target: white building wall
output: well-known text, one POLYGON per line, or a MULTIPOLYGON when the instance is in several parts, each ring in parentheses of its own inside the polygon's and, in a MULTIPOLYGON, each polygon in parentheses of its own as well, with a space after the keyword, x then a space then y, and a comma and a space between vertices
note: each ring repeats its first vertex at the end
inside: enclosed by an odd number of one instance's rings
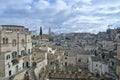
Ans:
POLYGON ((104 74, 106 71, 108 74, 109 70, 108 65, 106 64, 102 64, 102 73, 104 74))
POLYGON ((52 48, 48 47, 48 52, 52 51, 52 48))
POLYGON ((81 62, 79 63, 86 63, 87 64, 88 63, 88 59, 90 55, 80 55, 80 54, 76 56, 77 58, 77 63, 80 58, 81 62))
POLYGON ((37 63, 36 67, 34 71, 36 75, 37 77, 42 69, 43 67, 44 69, 47 64, 47 60, 46 59, 42 61, 38 63, 37 63))
POLYGON ((91 59, 91 57, 89 57, 88 60, 89 61, 88 64, 88 68, 90 72, 93 72, 93 63, 91 59))
POLYGON ((48 47, 48 52, 49 52, 54 55, 56 51, 57 50, 54 50, 50 47, 48 47))
MULTIPOLYGON (((18 72, 22 70, 23 70, 23 63, 26 61, 23 61, 23 57, 18 58, 17 56, 17 58, 19 62, 18 64, 13 65, 11 61, 13 60, 12 56, 12 52, 16 51, 17 53, 18 46, 17 48, 18 44, 15 45, 17 46, 13 46, 12 44, 12 40, 15 39, 16 39, 16 44, 18 42, 17 33, 13 33, 15 32, 11 33, 8 33, 2 34, 2 37, 4 37, 8 38, 8 42, 9 44, 2 45, 1 48, 2 52, 5 52, 4 57, 5 69, 4 73, 5 71, 5 77, 9 77, 9 71, 11 71, 11 75, 13 75, 17 73, 16 70, 16 66, 18 66, 18 72), (10 55, 10 59, 7 60, 6 57, 8 55, 10 55)), ((24 46, 21 42, 23 38, 25 42, 25 34, 19 34, 19 51, 18 55, 21 55, 21 51, 24 50, 25 52, 25 43, 24 46)), ((26 51, 28 54, 28 50, 29 48, 31 53, 32 46, 31 39, 31 35, 27 35, 27 46, 26 44, 27 48, 26 46, 26 51)), ((30 55, 29 62, 30 60, 30 65, 32 65, 32 55, 30 55)))
POLYGON ((13 65, 11 61, 12 60, 12 56, 10 51, 9 53, 6 53, 5 56, 5 77, 9 77, 9 72, 11 69, 11 75, 13 75, 17 73, 16 70, 16 66, 18 66, 18 72, 22 70, 23 69, 22 65, 24 61, 23 61, 22 57, 20 60, 19 58, 19 63, 14 65, 13 65), (6 56, 9 55, 10 55, 10 59, 6 60, 6 56), (9 66, 10 66, 10 67, 9 68, 9 66))

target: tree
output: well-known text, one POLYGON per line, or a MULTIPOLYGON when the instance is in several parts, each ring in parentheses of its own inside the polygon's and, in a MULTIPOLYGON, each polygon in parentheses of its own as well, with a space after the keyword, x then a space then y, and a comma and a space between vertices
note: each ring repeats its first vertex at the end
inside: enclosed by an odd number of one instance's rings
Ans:
POLYGON ((39 33, 41 40, 42 38, 42 27, 40 27, 40 33, 39 33))

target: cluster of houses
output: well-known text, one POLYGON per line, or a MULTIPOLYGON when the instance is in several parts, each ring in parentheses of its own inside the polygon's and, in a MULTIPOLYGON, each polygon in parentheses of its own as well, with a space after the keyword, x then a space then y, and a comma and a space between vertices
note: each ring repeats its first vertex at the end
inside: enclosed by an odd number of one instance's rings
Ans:
POLYGON ((73 65, 75 68, 75 66, 79 66, 79 69, 81 69, 81 72, 87 71, 85 70, 86 69, 89 71, 87 72, 94 73, 100 76, 105 75, 108 80, 111 79, 116 80, 120 78, 120 45, 120 29, 118 28, 116 29, 108 29, 107 32, 101 32, 95 35, 96 34, 84 33, 78 33, 62 34, 57 38, 56 39, 56 45, 60 46, 60 50, 64 51, 63 58, 62 62, 63 66, 68 66, 73 65), (102 36, 103 35, 105 36, 102 36), (60 37, 62 38, 59 38, 60 37), (59 44, 61 45, 58 45, 59 44))
MULTIPOLYGON (((0 79, 3 80, 14 80, 14 78, 20 74, 20 77, 23 77, 23 80, 24 80, 25 76, 25 73, 26 71, 29 75, 31 80, 35 79, 36 78, 34 77, 39 78, 40 74, 41 71, 42 73, 42 70, 46 71, 46 67, 48 64, 48 57, 49 55, 53 55, 55 54, 55 50, 52 49, 49 45, 48 39, 43 39, 39 41, 39 39, 37 40, 33 39, 32 35, 33 36, 37 36, 33 34, 34 33, 28 30, 30 29, 23 27, 25 26, 11 25, 1 25, 0 28, 0 79), (37 41, 37 44, 35 44, 33 43, 37 41), (24 74, 21 75, 22 72, 24 72, 24 74), (33 71, 33 73, 30 72, 33 71)), ((56 59, 58 59, 58 56, 56 56, 56 59)))
POLYGON ((30 29, 23 27, 25 26, 11 25, 1 25, 0 28, 0 79, 5 80, 10 80, 10 79, 14 80, 14 77, 18 75, 23 72, 25 72, 22 77, 23 77, 23 80, 24 80, 26 72, 28 73, 29 77, 30 80, 35 79, 39 79, 46 76, 42 76, 42 73, 49 70, 59 70, 64 71, 67 67, 69 71, 78 71, 82 73, 94 73, 98 76, 101 77, 103 74, 108 80, 111 79, 116 80, 120 78, 120 29, 110 29, 106 31, 108 32, 101 32, 96 35, 95 34, 85 33, 77 33, 63 34, 55 36, 52 35, 52 39, 50 36, 50 32, 48 38, 45 38, 41 39, 40 35, 38 36, 34 34, 35 33, 28 30, 30 29))

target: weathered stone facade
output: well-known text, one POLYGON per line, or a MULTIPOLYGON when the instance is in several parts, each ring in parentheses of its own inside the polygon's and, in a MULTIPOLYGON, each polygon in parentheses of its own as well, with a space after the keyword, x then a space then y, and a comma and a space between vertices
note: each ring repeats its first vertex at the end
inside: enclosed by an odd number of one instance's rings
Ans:
MULTIPOLYGON (((0 76, 3 77, 8 77, 14 75, 25 68, 26 67, 28 67, 32 65, 31 62, 32 55, 31 54, 32 45, 31 40, 31 36, 28 32, 16 31, 1 30, 0 33, 0 64, 1 62, 0 67, 0 73, 1 71, 0 76)), ((12 26, 11 27, 12 29, 12 26)))

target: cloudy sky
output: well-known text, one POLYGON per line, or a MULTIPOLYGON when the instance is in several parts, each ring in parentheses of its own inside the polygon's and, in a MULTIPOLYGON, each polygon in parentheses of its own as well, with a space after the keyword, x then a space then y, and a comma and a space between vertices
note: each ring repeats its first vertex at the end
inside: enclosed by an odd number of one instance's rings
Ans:
POLYGON ((18 25, 22 25, 27 27, 31 29, 29 30, 39 30, 39 27, 42 26, 44 30, 43 32, 46 33, 48 32, 48 28, 51 27, 52 31, 56 33, 60 33, 79 32, 87 32, 96 33, 100 31, 105 31, 108 27, 108 25, 113 25, 109 27, 113 28, 118 27, 120 23, 120 0, 0 0, 0 25, 7 24, 18 25))

